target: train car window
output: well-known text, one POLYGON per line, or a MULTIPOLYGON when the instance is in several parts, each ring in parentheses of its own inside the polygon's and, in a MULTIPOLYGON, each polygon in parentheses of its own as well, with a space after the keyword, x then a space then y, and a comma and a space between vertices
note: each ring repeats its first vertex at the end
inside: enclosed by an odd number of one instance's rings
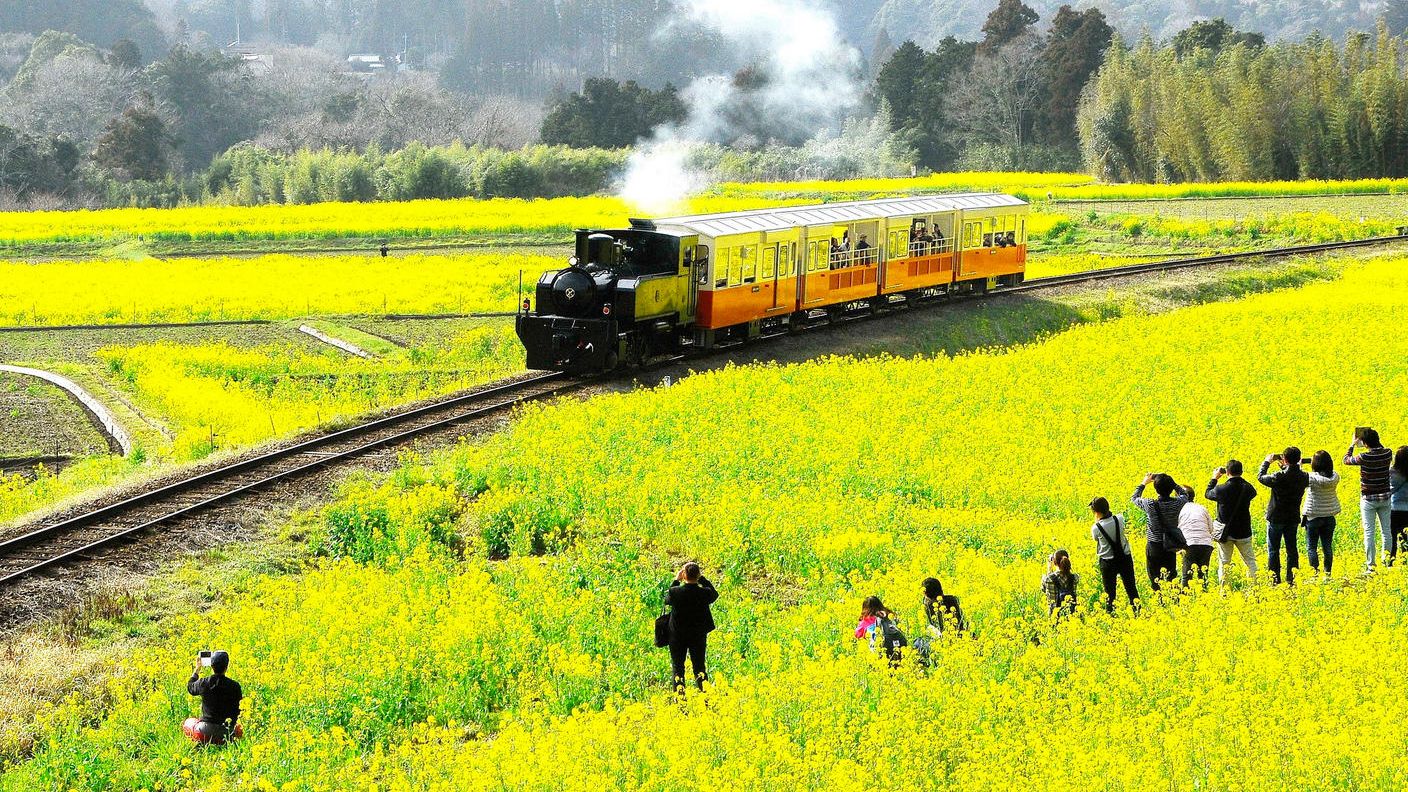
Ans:
POLYGON ((1017 237, 1016 237, 1018 245, 1026 245, 1025 218, 1019 220, 1018 226, 1017 237))
POLYGON ((742 283, 752 283, 756 281, 757 269, 757 246, 740 246, 738 249, 741 262, 742 274, 742 283))
POLYGON ((778 261, 778 278, 791 277, 792 253, 792 245, 795 243, 783 243, 779 246, 778 261))
POLYGON ((774 247, 768 247, 763 249, 762 254, 762 269, 761 276, 763 280, 772 280, 776 275, 776 261, 777 249, 774 247))
POLYGON ((814 272, 826 270, 829 265, 829 244, 825 241, 815 241, 810 243, 811 251, 809 266, 809 271, 814 272))

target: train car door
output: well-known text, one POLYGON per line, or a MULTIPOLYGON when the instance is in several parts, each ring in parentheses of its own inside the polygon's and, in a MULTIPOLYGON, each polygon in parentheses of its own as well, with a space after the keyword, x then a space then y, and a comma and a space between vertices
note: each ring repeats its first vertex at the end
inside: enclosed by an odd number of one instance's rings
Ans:
POLYGON ((962 232, 956 246, 958 250, 958 280, 972 275, 976 272, 980 263, 979 259, 982 237, 982 220, 972 218, 963 215, 962 232))
POLYGON ((781 296, 779 292, 779 282, 782 274, 779 266, 779 246, 776 242, 763 248, 762 253, 762 272, 772 292, 771 297, 771 304, 764 310, 768 312, 775 312, 781 303, 781 296))
POLYGON ((697 316, 698 297, 699 287, 708 276, 708 262, 710 247, 704 244, 699 244, 692 247, 690 254, 686 252, 686 263, 689 269, 689 279, 687 303, 688 315, 692 318, 697 316))

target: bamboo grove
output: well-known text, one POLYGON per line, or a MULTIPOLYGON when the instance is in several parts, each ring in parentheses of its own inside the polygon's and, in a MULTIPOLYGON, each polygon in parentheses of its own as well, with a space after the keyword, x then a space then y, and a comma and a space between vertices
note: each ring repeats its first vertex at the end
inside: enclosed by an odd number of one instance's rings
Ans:
POLYGON ((1408 174, 1408 79, 1404 66, 1404 41, 1381 22, 1375 35, 1351 34, 1342 45, 1317 34, 1302 41, 1260 45, 1240 43, 1215 51, 1200 48, 1189 52, 1145 38, 1131 48, 1116 40, 1099 72, 1085 90, 1078 118, 1084 165, 1099 179, 1126 181, 1193 181, 1354 178, 1369 175, 1389 177, 1408 174))

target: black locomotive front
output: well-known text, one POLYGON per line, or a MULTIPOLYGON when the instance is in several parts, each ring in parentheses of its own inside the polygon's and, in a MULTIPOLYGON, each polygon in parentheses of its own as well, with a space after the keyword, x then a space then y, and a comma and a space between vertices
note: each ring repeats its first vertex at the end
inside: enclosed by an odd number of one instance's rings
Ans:
POLYGON ((543 274, 536 287, 536 313, 521 312, 516 319, 516 333, 526 349, 527 368, 545 370, 609 370, 617 366, 621 352, 620 320, 613 313, 618 272, 623 251, 623 244, 608 233, 579 234, 577 254, 568 268, 543 274))

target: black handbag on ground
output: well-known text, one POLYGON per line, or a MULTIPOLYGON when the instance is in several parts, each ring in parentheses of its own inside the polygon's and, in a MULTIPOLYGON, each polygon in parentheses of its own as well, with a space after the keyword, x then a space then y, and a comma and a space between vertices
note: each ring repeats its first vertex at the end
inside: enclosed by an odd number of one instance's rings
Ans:
POLYGON ((662 613, 655 619, 654 626, 654 643, 657 648, 664 648, 669 646, 671 637, 670 621, 671 613, 662 606, 662 613))

